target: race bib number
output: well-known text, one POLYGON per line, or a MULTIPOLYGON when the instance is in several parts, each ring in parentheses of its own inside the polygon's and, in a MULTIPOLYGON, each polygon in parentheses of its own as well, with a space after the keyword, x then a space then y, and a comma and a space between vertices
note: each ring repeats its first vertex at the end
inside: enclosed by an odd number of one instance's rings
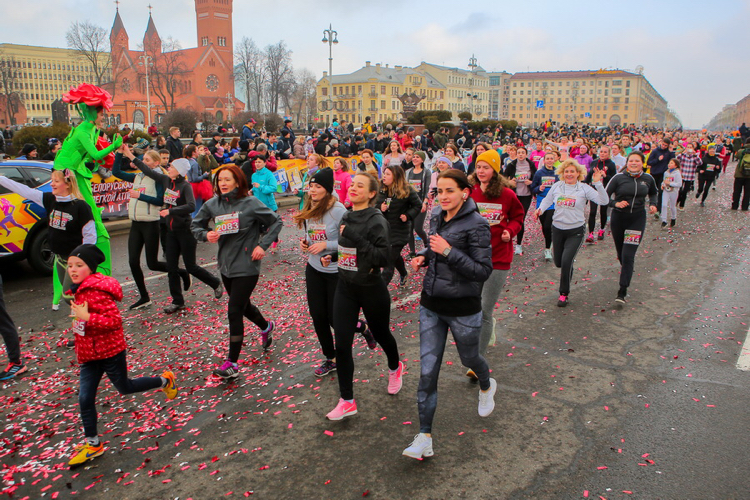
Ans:
POLYGON ((67 224, 73 217, 69 214, 58 210, 54 210, 51 217, 49 222, 49 226, 56 229, 65 230, 67 224))
POLYGON ((81 336, 85 336, 85 328, 86 322, 76 318, 76 319, 73 320, 72 325, 72 329, 74 334, 81 336))
POLYGON ((495 225, 501 223, 503 219, 503 215, 502 204, 484 203, 476 203, 480 214, 487 220, 490 225, 495 225))
POLYGON ((667 177, 664 179, 664 183, 669 185, 670 184, 674 182, 674 177, 670 176, 671 177, 667 177))
POLYGON ((708 164, 706 168, 707 171, 713 171, 715 167, 716 166, 712 164, 708 164))
POLYGON ((334 190, 336 191, 340 191, 341 189, 341 182, 340 180, 336 180, 335 182, 334 180, 334 190))
POLYGON ((514 179, 515 177, 516 182, 523 182, 527 180, 529 176, 528 173, 516 173, 514 179))
POLYGON ((563 195, 557 197, 556 204, 556 208, 574 208, 576 204, 576 198, 563 195))
POLYGON ((422 181, 418 179, 414 179, 409 181, 410 185, 419 193, 421 192, 422 186, 422 181))
POLYGON ((215 227, 215 231, 220 235, 234 234, 238 233, 239 229, 239 219, 237 211, 232 213, 214 217, 215 227))
POLYGON ((635 230, 625 230, 624 235, 624 244, 639 245, 641 240, 642 232, 635 230))
POLYGON ((544 189, 551 187, 555 182, 555 177, 551 176, 543 176, 541 179, 541 188, 544 189))
POLYGON ((339 246, 338 251, 338 268, 350 271, 358 271, 357 262, 357 249, 339 246))
POLYGON ((392 200, 392 198, 386 198, 385 201, 386 207, 389 208, 392 200))
POLYGON ((136 191, 140 194, 145 194, 146 192, 146 187, 144 186, 138 186, 133 188, 136 191))
POLYGON ((179 197, 179 192, 170 189, 166 189, 165 193, 164 194, 164 203, 167 205, 172 205, 172 206, 176 205, 178 197, 179 197))
POLYGON ((311 223, 307 225, 307 230, 308 238, 311 243, 324 242, 328 240, 326 232, 326 225, 318 223, 318 224, 311 223))

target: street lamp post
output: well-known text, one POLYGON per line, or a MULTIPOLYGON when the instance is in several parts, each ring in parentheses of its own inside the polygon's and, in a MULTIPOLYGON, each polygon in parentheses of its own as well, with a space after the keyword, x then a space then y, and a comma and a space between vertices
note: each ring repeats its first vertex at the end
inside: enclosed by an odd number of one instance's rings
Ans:
POLYGON ((145 54, 138 57, 142 61, 138 64, 145 67, 146 85, 147 109, 147 122, 146 127, 149 127, 151 124, 151 112, 150 95, 148 69, 153 64, 151 56, 145 54))
MULTIPOLYGON (((329 28, 324 30, 323 31, 323 36, 322 43, 328 43, 329 47, 329 84, 328 99, 331 103, 333 94, 332 75, 333 77, 332 70, 332 44, 338 44, 337 31, 333 30, 331 24, 329 24, 329 28)), ((328 117, 328 121, 330 124, 331 118, 330 113, 328 117)))

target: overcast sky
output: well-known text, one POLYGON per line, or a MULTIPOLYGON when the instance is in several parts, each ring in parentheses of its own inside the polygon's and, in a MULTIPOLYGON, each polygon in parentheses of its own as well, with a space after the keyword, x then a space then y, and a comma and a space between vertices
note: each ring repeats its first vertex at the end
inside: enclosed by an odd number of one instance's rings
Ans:
MULTIPOLYGON (((340 42, 334 49, 333 74, 353 72, 369 61, 415 67, 421 60, 466 69, 472 52, 484 69, 511 72, 613 68, 632 69, 642 64, 645 76, 680 116, 686 127, 701 127, 726 104, 734 103, 750 92, 750 58, 747 49, 750 0, 682 1, 671 0, 589 1, 539 1, 533 2, 431 0, 427 2, 376 2, 332 0, 289 0, 273 3, 250 0, 234 1, 234 43, 246 36, 252 38, 260 48, 283 39, 292 51, 295 68, 307 67, 319 78, 328 67, 328 45, 321 42, 322 32, 331 22, 340 42)), ((115 14, 114 0, 35 0, 21 4, 0 0, 4 16, 1 42, 44 46, 65 47, 65 32, 74 20, 88 20, 109 30, 115 14)), ((197 46, 194 0, 151 1, 154 20, 162 38, 173 36, 185 47, 197 46)), ((147 25, 149 0, 122 0, 120 10, 133 50, 140 41, 147 25)))

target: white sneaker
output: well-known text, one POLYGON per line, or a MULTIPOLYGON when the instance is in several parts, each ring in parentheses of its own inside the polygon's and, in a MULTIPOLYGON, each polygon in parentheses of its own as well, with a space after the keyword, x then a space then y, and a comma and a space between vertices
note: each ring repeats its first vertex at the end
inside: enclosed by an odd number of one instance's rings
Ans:
POLYGON ((52 306, 52 310, 54 311, 58 311, 60 309, 60 305, 58 304, 53 304, 52 306))
POLYGON ((517 244, 515 245, 514 254, 517 255, 521 255, 523 254, 523 250, 522 245, 517 244))
POLYGON ((421 432, 420 434, 416 435, 411 445, 402 452, 402 455, 417 459, 421 459, 424 457, 432 457, 434 454, 432 446, 432 438, 421 432))
POLYGON ((545 260, 550 261, 553 259, 552 250, 550 249, 545 249, 545 260))
POLYGON ((480 390, 479 395, 479 399, 478 410, 479 416, 486 417, 490 415, 493 411, 495 406, 494 397, 497 387, 496 379, 490 378, 490 386, 489 390, 485 391, 480 390))
POLYGON ((492 321, 492 330, 491 335, 489 341, 489 345, 494 346, 496 345, 496 327, 497 321, 493 316, 492 321))

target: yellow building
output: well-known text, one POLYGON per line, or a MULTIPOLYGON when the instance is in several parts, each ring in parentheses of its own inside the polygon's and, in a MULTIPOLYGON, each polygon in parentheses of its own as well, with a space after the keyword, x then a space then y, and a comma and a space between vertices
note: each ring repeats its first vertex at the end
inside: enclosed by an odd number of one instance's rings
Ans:
POLYGON ((452 112, 454 121, 458 121, 458 113, 468 111, 472 113, 473 120, 481 120, 488 119, 490 104, 490 78, 484 69, 476 64, 476 59, 470 59, 471 71, 453 67, 449 67, 423 62, 414 70, 431 75, 446 88, 446 98, 443 104, 444 108, 452 112))
POLYGON ((401 120, 403 107, 400 96, 413 93, 423 98, 417 105, 417 109, 443 109, 441 104, 445 97, 445 87, 433 77, 410 68, 377 64, 372 65, 368 60, 364 67, 350 74, 329 76, 325 71, 322 79, 317 82, 316 95, 318 106, 318 113, 324 123, 329 124, 335 120, 351 122, 359 126, 368 115, 373 123, 380 123, 386 120, 401 120))
POLYGON ((509 118, 527 126, 539 124, 547 120, 563 123, 583 123, 596 126, 607 126, 625 124, 664 126, 673 120, 668 116, 667 101, 660 95, 640 72, 634 73, 621 70, 599 70, 593 71, 531 72, 515 73, 510 77, 509 118))
MULTIPOLYGON (((28 122, 37 123, 46 123, 52 120, 51 103, 58 99, 73 86, 83 83, 97 83, 91 67, 91 63, 83 58, 75 50, 11 44, 0 44, 0 58, 16 64, 18 69, 17 90, 22 93, 28 122)), ((74 110, 70 106, 69 113, 74 110)))

